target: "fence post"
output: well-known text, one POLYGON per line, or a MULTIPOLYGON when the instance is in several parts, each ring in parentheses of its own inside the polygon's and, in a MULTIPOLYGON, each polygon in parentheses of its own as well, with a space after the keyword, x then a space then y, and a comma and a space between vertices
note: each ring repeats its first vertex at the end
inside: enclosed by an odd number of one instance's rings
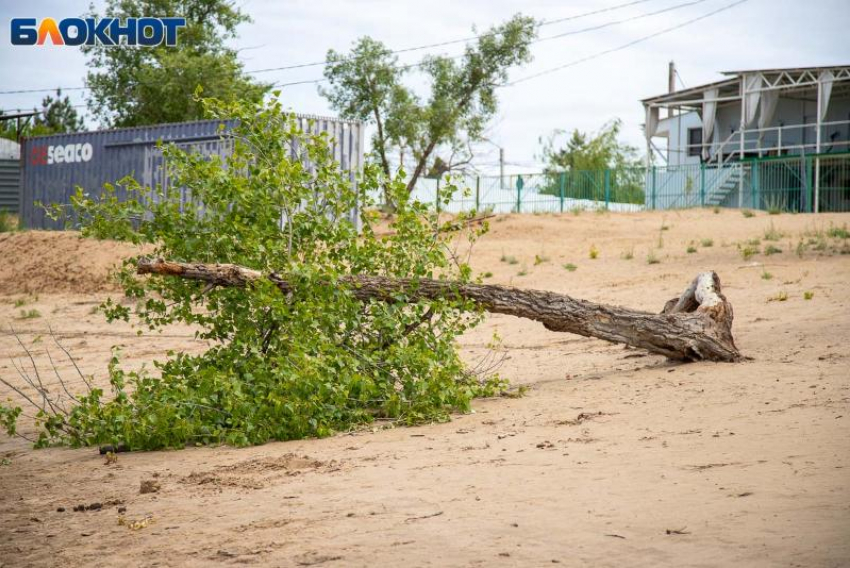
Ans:
POLYGON ((756 198, 760 196, 760 169, 759 164, 756 160, 750 163, 751 179, 751 207, 755 209, 760 209, 760 198, 756 198))
POLYGON ((810 157, 804 155, 803 158, 805 173, 807 196, 807 203, 806 212, 813 212, 813 199, 814 195, 813 188, 813 180, 812 161, 810 157))
POLYGON ((611 175, 611 170, 606 168, 604 171, 604 186, 605 204, 605 208, 608 209, 610 203, 611 175))
POLYGON ((522 175, 518 175, 516 183, 517 193, 516 213, 521 213, 521 192, 524 185, 524 181, 522 175))
POLYGON ((476 212, 480 207, 480 176, 476 176, 476 185, 475 202, 475 206, 476 212))
POLYGON ((654 164, 651 168, 651 176, 652 174, 651 183, 651 196, 652 210, 656 209, 656 167, 654 164))
POLYGON ((700 191, 701 207, 705 207, 705 165, 702 161, 700 164, 700 191))
POLYGON ((559 178, 559 187, 560 207, 560 211, 562 214, 564 210, 565 194, 565 179, 566 173, 561 171, 559 178))

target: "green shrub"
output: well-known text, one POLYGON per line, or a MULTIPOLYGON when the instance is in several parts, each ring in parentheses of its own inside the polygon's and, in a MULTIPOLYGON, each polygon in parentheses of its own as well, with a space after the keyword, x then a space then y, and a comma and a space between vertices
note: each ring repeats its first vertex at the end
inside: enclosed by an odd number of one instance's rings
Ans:
MULTIPOLYGON (((38 445, 61 444, 73 445, 122 444, 132 450, 182 447, 188 444, 224 443, 242 445, 325 435, 379 418, 396 419, 408 423, 447 419, 452 411, 469 411, 472 397, 497 393, 503 384, 495 377, 478 378, 465 369, 455 339, 481 319, 480 311, 469 302, 452 297, 418 301, 401 292, 387 301, 359 301, 340 277, 348 274, 472 281, 472 270, 444 252, 468 223, 440 222, 430 205, 410 201, 401 178, 386 180, 377 168, 366 165, 356 190, 334 162, 327 135, 304 134, 277 101, 265 106, 205 100, 204 104, 213 119, 235 119, 232 155, 225 158, 189 154, 172 145, 162 148, 176 187, 185 187, 203 208, 182 207, 168 190, 143 188, 129 177, 122 182, 137 201, 118 201, 114 188, 107 187, 102 198, 93 199, 79 190, 71 201, 85 237, 110 238, 149 244, 153 256, 180 261, 239 264, 265 273, 283 274, 293 287, 286 295, 264 278, 246 288, 206 287, 201 283, 167 276, 136 277, 134 259, 127 259, 117 276, 141 323, 155 330, 176 322, 191 325, 213 346, 202 354, 172 353, 154 365, 159 374, 121 369, 117 352, 109 365, 110 396, 96 388, 81 394, 67 417, 60 414, 43 422, 38 445), (361 208, 362 231, 348 218, 360 195, 375 193, 384 183, 397 206, 388 233, 376 234, 378 215, 370 202, 361 208), (291 140, 312 165, 309 169, 292 156, 291 140)), ((109 320, 130 320, 130 309, 110 299, 101 306, 109 320)), ((441 197, 448 198, 455 187, 441 188, 441 197)), ((486 228, 465 234, 472 242, 486 228)), ((16 410, 1 406, 7 419, 16 410)))
POLYGON ((577 266, 575 264, 571 263, 567 263, 563 265, 563 268, 570 272, 573 272, 577 270, 577 266))
POLYGON ((17 218, 12 214, 4 210, 0 210, 0 233, 9 232, 16 230, 18 225, 17 218))

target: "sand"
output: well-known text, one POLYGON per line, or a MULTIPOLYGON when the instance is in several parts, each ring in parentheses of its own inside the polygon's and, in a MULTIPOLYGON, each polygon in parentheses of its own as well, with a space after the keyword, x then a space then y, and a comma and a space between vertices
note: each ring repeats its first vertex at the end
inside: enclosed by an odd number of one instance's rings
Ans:
MULTIPOLYGON (((750 362, 680 364, 597 340, 546 331, 540 324, 496 315, 461 339, 465 359, 475 365, 486 353, 491 336, 498 331, 507 357, 499 372, 514 384, 529 387, 524 397, 475 401, 475 412, 444 423, 411 428, 377 425, 370 431, 242 449, 223 447, 125 454, 109 465, 94 449, 31 449, 24 440, 0 438, 0 566, 206 566, 251 564, 259 566, 850 566, 850 359, 849 240, 825 236, 827 228, 850 223, 850 215, 790 215, 743 217, 738 210, 499 217, 491 220, 491 232, 476 246, 474 268, 492 273, 489 282, 553 290, 586 299, 657 311, 701 270, 716 269, 735 310, 735 340, 750 362), (737 245, 757 237, 761 252, 745 260, 737 245), (772 243, 763 239, 770 227, 784 235, 772 243), (812 243, 799 257, 795 251, 799 239, 812 243), (764 256, 768 243, 783 252, 764 256), (649 250, 661 262, 648 264, 649 250)), ((86 371, 102 382, 112 345, 121 345, 129 367, 149 363, 169 349, 203 350, 188 328, 175 327, 162 334, 142 333, 126 324, 107 325, 91 308, 107 295, 106 268, 129 250, 122 244, 81 242, 72 234, 0 236, 0 378, 16 379, 10 359, 25 355, 7 331, 13 325, 27 344, 40 336, 33 349, 37 364, 45 364, 49 325, 86 371), (77 262, 88 262, 100 276, 62 275, 77 262), (23 320, 21 312, 35 309, 41 315, 23 320)), ((70 364, 53 348, 61 374, 72 377, 70 364)))

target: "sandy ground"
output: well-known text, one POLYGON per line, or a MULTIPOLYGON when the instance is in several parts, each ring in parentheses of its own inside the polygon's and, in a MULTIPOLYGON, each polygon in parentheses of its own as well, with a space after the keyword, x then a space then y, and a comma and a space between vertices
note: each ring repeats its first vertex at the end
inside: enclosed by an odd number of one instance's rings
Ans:
MULTIPOLYGON (((32 450, 23 440, 0 438, 0 566, 209 566, 213 565, 324 566, 850 566, 850 299, 850 240, 825 236, 828 227, 850 224, 850 215, 791 215, 743 217, 739 211, 689 211, 677 213, 599 214, 497 217, 476 251, 473 264, 493 282, 562 292, 587 299, 657 311, 702 269, 717 269, 735 310, 735 340, 751 362, 677 364, 597 340, 549 332, 533 322, 497 315, 461 339, 465 356, 473 365, 483 357, 496 330, 508 355, 499 372, 514 384, 530 387, 523 398, 476 401, 475 412, 447 423, 411 428, 391 428, 243 449, 223 447, 121 455, 110 465, 93 449, 32 450), (757 237, 763 252, 744 261, 737 245, 757 237), (134 530, 118 523, 119 507, 129 522, 149 519, 134 530), (784 235, 775 243, 763 240, 771 225, 784 235), (157 482, 159 491, 140 493, 142 480, 157 482), (101 509, 74 512, 74 506, 101 503, 101 509), (768 243, 783 249, 781 254, 763 255, 768 243), (800 239, 809 245, 800 257, 794 252, 800 239), (660 263, 647 263, 650 249, 660 263)), ((24 352, 7 330, 13 325, 41 365, 47 364, 48 325, 94 379, 102 381, 111 346, 119 344, 130 367, 161 357, 167 349, 204 350, 189 329, 177 328, 156 336, 125 325, 107 325, 91 310, 104 295, 105 276, 69 284, 61 269, 82 262, 104 269, 128 248, 108 243, 81 243, 74 236, 34 234, 0 238, 0 378, 17 379, 10 359, 25 365, 24 352)), ((72 377, 72 368, 57 347, 50 350, 63 376, 72 377)))

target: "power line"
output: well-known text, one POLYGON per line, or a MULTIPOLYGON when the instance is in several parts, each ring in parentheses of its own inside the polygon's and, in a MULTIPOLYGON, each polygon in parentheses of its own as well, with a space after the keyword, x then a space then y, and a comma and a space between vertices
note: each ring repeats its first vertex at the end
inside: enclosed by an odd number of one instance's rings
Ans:
POLYGON ((737 1, 705 14, 651 34, 644 36, 621 45, 617 47, 602 51, 528 76, 504 84, 501 86, 512 86, 521 83, 565 69, 603 56, 612 53, 623 50, 648 40, 684 27, 730 9, 749 0, 737 0, 737 1))
MULTIPOLYGON (((633 0, 624 3, 571 16, 549 20, 544 20, 537 25, 540 27, 575 20, 636 5, 648 2, 653 0, 633 0)), ((494 35, 499 32, 491 32, 465 38, 417 46, 391 51, 392 54, 396 54, 457 44, 464 43, 487 36, 494 35)), ((310 63, 297 64, 286 66, 246 71, 247 74, 254 74, 326 65, 328 61, 324 60, 310 63)), ((45 89, 25 89, 0 91, 0 95, 33 93, 51 91, 55 88, 45 89)), ((282 83, 276 83, 271 86, 275 87, 317 83, 325 81, 325 79, 317 79, 282 83)), ((618 21, 574 32, 569 32, 562 35, 572 35, 624 22, 630 19, 618 21)), ((88 90, 90 87, 65 87, 64 90, 88 90)), ((418 63, 397 67, 403 69, 419 66, 422 63, 418 63)), ((561 36, 552 36, 535 41, 542 41, 561 36)), ((635 19, 650 16, 656 13, 652 13, 639 16, 635 19)), ((668 11, 676 7, 657 12, 668 11)))
POLYGON ((630 22, 668 12, 701 3, 707 0, 691 0, 691 1, 679 4, 651 12, 615 21, 608 22, 578 30, 575 30, 533 40, 531 43, 536 43, 570 36, 597 30, 624 23, 630 22))
MULTIPOLYGON (((546 20, 541 21, 537 26, 540 27, 546 26, 567 21, 575 20, 647 2, 652 0, 632 0, 632 1, 621 4, 558 19, 546 20)), ((440 42, 395 50, 389 52, 392 54, 397 54, 458 44, 467 42, 497 34, 498 32, 490 32, 473 36, 465 38, 440 42)), ((260 69, 246 72, 254 74, 267 72, 302 68, 327 65, 328 60, 277 67, 260 69)))
MULTIPOLYGON (((690 0, 690 1, 678 4, 654 11, 614 21, 607 22, 597 25, 532 40, 529 44, 536 44, 541 42, 580 34, 598 30, 616 25, 634 21, 691 6, 705 2, 707 0, 690 0)), ((292 86, 306 84, 316 84, 329 81, 325 77, 320 79, 306 80, 273 84, 272 87, 279 87, 292 86)), ((421 66, 425 63, 422 62, 394 67, 398 69, 406 69, 421 66)), ((463 56, 463 54, 450 57, 456 59, 463 56)), ((636 3, 632 1, 629 5, 636 3)), ((598 13, 598 11, 592 13, 598 13)))

